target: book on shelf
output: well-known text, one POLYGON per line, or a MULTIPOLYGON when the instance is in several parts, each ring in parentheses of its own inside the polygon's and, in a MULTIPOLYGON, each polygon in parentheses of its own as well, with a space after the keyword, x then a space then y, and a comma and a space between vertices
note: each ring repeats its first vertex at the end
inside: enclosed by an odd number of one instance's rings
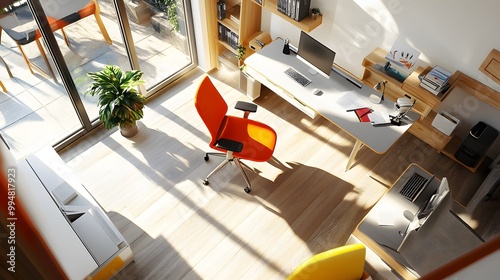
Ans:
POLYGON ((297 21, 301 21, 309 15, 310 4, 311 0, 278 0, 277 5, 277 10, 280 12, 297 21))
POLYGON ((226 5, 225 0, 221 0, 217 2, 217 16, 219 20, 224 20, 222 19, 226 18, 226 5))
POLYGON ((219 40, 228 44, 231 48, 236 49, 237 49, 239 38, 238 34, 237 34, 225 26, 220 23, 218 23, 218 36, 219 40))
POLYGON ((420 86, 424 88, 432 93, 436 95, 446 90, 449 86, 448 80, 451 76, 451 72, 448 71, 439 66, 435 66, 435 67, 422 77, 421 78, 420 86))

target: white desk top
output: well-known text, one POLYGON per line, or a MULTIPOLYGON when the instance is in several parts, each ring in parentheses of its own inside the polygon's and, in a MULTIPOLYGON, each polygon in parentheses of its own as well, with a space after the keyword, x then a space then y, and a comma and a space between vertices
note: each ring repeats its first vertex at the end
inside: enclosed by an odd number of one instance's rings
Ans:
POLYGON ((406 230, 410 222, 409 217, 417 214, 419 208, 435 193, 441 182, 437 179, 432 180, 415 202, 411 202, 398 193, 411 175, 417 173, 429 179, 432 175, 415 164, 411 164, 403 174, 395 183, 388 193, 381 198, 368 213, 358 227, 359 231, 373 241, 397 262, 409 269, 413 269, 416 274, 423 275, 463 254, 481 244, 482 240, 462 221, 450 212, 452 205, 451 192, 447 195, 435 209, 422 226, 416 231, 406 230), (408 234, 406 240, 404 234, 408 234))
POLYGON ((270 82, 283 90, 297 100, 311 108, 334 123, 377 153, 385 153, 410 126, 414 121, 418 119, 419 115, 413 112, 408 113, 409 119, 404 120, 401 126, 392 125, 382 126, 373 126, 368 122, 360 122, 354 112, 346 112, 346 109, 338 104, 339 99, 346 94, 357 94, 362 101, 363 106, 370 107, 375 111, 384 112, 388 114, 394 114, 394 103, 386 99, 380 104, 374 104, 368 100, 369 96, 375 90, 358 82, 363 87, 359 88, 333 70, 329 80, 320 75, 313 75, 309 73, 309 67, 297 59, 293 51, 288 55, 282 54, 283 41, 276 40, 245 60, 245 64, 263 76, 270 82), (284 72, 290 66, 313 81, 308 86, 304 87, 289 78, 284 72), (314 95, 311 91, 315 88, 323 90, 323 95, 314 95))

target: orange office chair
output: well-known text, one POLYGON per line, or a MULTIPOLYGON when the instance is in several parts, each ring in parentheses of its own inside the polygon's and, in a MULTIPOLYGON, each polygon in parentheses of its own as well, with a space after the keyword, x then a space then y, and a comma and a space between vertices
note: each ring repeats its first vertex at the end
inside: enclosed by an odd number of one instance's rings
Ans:
POLYGON ((248 185, 244 189, 247 194, 251 191, 251 184, 241 165, 251 169, 239 160, 241 159, 262 162, 269 160, 273 153, 277 139, 276 132, 270 127, 262 123, 247 118, 250 112, 255 112, 257 108, 255 104, 239 101, 234 108, 244 111, 244 117, 227 116, 228 106, 207 75, 200 84, 195 97, 195 106, 200 116, 210 132, 211 138, 209 145, 214 150, 220 151, 220 153, 207 152, 204 158, 207 162, 209 159, 209 155, 223 156, 227 158, 207 176, 203 182, 204 186, 209 184, 208 178, 218 171, 229 162, 235 162, 248 185))

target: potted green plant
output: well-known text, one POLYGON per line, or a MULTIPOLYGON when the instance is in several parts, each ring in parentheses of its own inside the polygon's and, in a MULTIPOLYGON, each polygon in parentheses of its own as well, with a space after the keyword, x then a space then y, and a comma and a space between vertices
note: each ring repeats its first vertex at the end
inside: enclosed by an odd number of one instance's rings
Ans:
POLYGON ((242 67, 244 55, 246 54, 246 48, 242 45, 238 45, 237 48, 237 52, 236 56, 238 61, 238 67, 242 67))
POLYGON ((312 8, 311 11, 311 18, 315 20, 315 18, 316 20, 318 16, 321 15, 321 11, 320 9, 316 7, 317 8, 312 8))
POLYGON ((142 118, 145 99, 143 95, 137 91, 137 85, 145 83, 142 79, 143 72, 139 70, 131 70, 123 72, 118 66, 108 65, 102 70, 97 72, 91 72, 87 74, 93 81, 84 94, 89 94, 93 96, 97 95, 99 97, 98 102, 100 120, 102 121, 106 129, 110 129, 118 125, 122 135, 126 137, 131 137, 138 133, 138 128, 136 121, 142 118))

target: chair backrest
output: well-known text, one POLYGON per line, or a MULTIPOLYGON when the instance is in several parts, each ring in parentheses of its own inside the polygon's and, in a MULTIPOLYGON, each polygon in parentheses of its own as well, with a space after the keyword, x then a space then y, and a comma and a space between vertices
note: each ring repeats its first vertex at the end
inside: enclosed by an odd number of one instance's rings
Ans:
POLYGON ((195 106, 199 114, 209 131, 211 135, 212 139, 210 145, 214 145, 216 140, 219 133, 219 129, 225 118, 228 110, 228 106, 218 91, 213 84, 207 75, 203 80, 199 86, 195 96, 195 106))
POLYGON ((287 278, 287 280, 303 280, 307 279, 322 280, 330 279, 341 280, 358 280, 362 278, 364 270, 366 247, 362 244, 352 244, 332 249, 318 254, 307 260, 295 269, 287 278))

